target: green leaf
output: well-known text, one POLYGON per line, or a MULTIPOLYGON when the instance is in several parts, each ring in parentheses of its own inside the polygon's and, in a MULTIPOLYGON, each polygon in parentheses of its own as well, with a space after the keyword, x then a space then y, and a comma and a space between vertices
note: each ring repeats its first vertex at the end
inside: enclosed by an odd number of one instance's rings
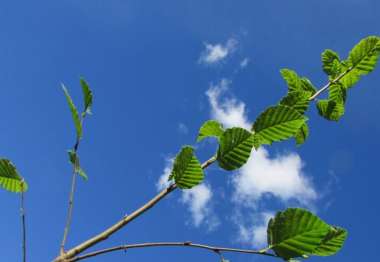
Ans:
POLYGON ((340 60, 339 55, 335 52, 329 49, 326 49, 322 54, 322 61, 323 69, 326 74, 332 78, 330 79, 335 79, 341 72, 340 60))
POLYGON ((190 146, 184 146, 176 157, 175 159, 171 176, 170 175, 169 180, 173 179, 179 188, 184 189, 189 189, 199 184, 203 181, 204 177, 203 170, 199 161, 194 154, 194 149, 190 146))
POLYGON ((298 111, 300 114, 304 114, 307 110, 309 106, 310 101, 309 98, 311 97, 312 93, 309 91, 292 91, 288 93, 286 97, 285 97, 280 101, 280 105, 283 105, 291 107, 298 111))
POLYGON ((329 98, 327 99, 319 100, 316 105, 319 113, 321 116, 328 120, 337 121, 344 115, 345 111, 345 105, 347 93, 347 91, 343 86, 342 84, 339 83, 330 85, 329 90, 329 98))
POLYGON ((303 144, 309 135, 309 129, 307 124, 305 122, 297 132, 295 136, 296 144, 299 145, 303 144))
POLYGON ((345 110, 344 104, 331 100, 323 99, 325 100, 319 100, 316 105, 319 113, 321 116, 328 120, 334 121, 338 121, 344 114, 345 110))
POLYGON ((313 254, 319 256, 328 256, 333 255, 339 251, 342 247, 346 239, 348 234, 346 230, 342 228, 336 227, 331 226, 329 232, 325 237, 322 242, 320 246, 319 245, 313 253, 313 254))
POLYGON ((4 188, 5 190, 18 193, 21 192, 26 192, 28 188, 27 184, 24 180, 19 174, 16 168, 10 160, 6 159, 0 159, 0 186, 4 188))
POLYGON ((288 69, 282 69, 280 72, 286 82, 287 83, 289 92, 298 91, 308 91, 312 93, 313 95, 316 91, 315 88, 312 84, 307 78, 303 77, 304 78, 299 77, 295 71, 288 69))
POLYGON ((360 41, 350 52, 348 59, 342 63, 345 71, 349 71, 340 81, 346 89, 347 88, 352 87, 360 78, 360 77, 369 73, 373 71, 378 61, 380 53, 380 37, 374 36, 370 36, 360 41))
POLYGON ((80 117, 78 112, 66 87, 62 84, 62 88, 66 97, 72 116, 75 125, 77 136, 77 137, 79 140, 82 136, 82 125, 80 117))
POLYGON ((306 122, 307 118, 291 107, 282 105, 277 105, 279 106, 270 107, 259 116, 255 122, 252 128, 256 135, 260 136, 262 144, 270 144, 273 142, 282 141, 294 136, 305 122, 306 122))
POLYGON ((84 110, 82 114, 83 117, 86 114, 91 114, 91 109, 93 101, 93 95, 91 90, 88 84, 83 77, 82 79, 81 77, 80 82, 82 88, 84 103, 84 110))
POLYGON ((272 250, 279 256, 286 260, 299 257, 307 256, 313 253, 321 244, 330 230, 330 226, 313 214, 305 209, 295 208, 289 208, 282 212, 278 212, 275 217, 269 221, 267 230, 268 236, 268 243, 272 250))
POLYGON ((220 139, 220 144, 217 155, 217 159, 220 167, 226 170, 234 170, 239 168, 245 164, 250 156, 253 147, 255 143, 255 136, 250 132, 242 128, 234 127, 226 130, 220 139))
POLYGON ((216 137, 218 140, 224 131, 223 126, 218 122, 214 120, 209 120, 204 123, 200 129, 199 132, 197 140, 197 142, 199 142, 204 139, 208 137, 216 137))
POLYGON ((335 102, 344 104, 346 102, 347 92, 347 91, 341 84, 337 83, 339 84, 334 84, 330 85, 329 90, 329 99, 335 101, 335 102))
POLYGON ((83 178, 86 180, 88 180, 88 176, 87 175, 81 167, 80 164, 79 156, 77 154, 74 150, 68 150, 69 159, 71 164, 72 164, 74 168, 74 172, 78 174, 83 178))

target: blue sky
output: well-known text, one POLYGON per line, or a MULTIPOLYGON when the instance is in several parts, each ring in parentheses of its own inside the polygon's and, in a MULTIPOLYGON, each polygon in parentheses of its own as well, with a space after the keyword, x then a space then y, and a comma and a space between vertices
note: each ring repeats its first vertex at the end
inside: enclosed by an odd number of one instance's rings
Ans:
MULTIPOLYGON (((327 81, 321 69, 320 54, 326 48, 334 49, 344 57, 353 45, 367 35, 379 35, 380 2, 376 0, 286 1, 206 1, 73 0, 38 1, 3 1, 0 5, 0 87, 1 93, 0 156, 12 159, 31 187, 27 194, 28 255, 31 261, 49 261, 57 255, 63 231, 71 173, 66 151, 74 142, 75 130, 59 83, 64 82, 78 105, 82 102, 78 77, 85 76, 94 91, 93 117, 86 119, 83 142, 79 151, 82 165, 89 175, 89 182, 78 181, 73 223, 68 243, 69 248, 99 232, 146 201, 155 194, 172 158, 183 144, 194 144, 198 129, 205 120, 216 118, 226 125, 249 125, 265 107, 276 103, 287 91, 279 72, 282 67, 291 68, 308 77, 319 87, 327 81)), ((326 121, 318 116, 314 108, 309 112, 311 136, 304 146, 297 148, 293 142, 280 143, 257 152, 244 169, 234 173, 221 172, 216 166, 208 169, 205 184, 195 190, 184 193, 176 192, 142 217, 96 248, 150 241, 189 241, 247 248, 259 245, 263 236, 263 224, 274 211, 291 206, 305 206, 312 209, 329 223, 341 225, 349 230, 349 237, 342 252, 331 258, 313 258, 309 261, 338 261, 375 260, 380 212, 377 201, 379 197, 378 156, 380 124, 378 118, 380 111, 380 75, 378 70, 366 77, 353 89, 348 99, 346 115, 338 124, 326 121)), ((19 198, 7 192, 0 190, 0 200, 3 212, 0 218, 0 246, 2 261, 20 261, 19 198)), ((97 257, 91 261, 218 261, 216 255, 201 250, 163 249, 134 250, 97 257)), ((215 149, 215 143, 205 142, 197 145, 197 154, 201 160, 207 159, 215 149)), ((270 258, 231 254, 225 256, 232 261, 275 261, 270 258)))

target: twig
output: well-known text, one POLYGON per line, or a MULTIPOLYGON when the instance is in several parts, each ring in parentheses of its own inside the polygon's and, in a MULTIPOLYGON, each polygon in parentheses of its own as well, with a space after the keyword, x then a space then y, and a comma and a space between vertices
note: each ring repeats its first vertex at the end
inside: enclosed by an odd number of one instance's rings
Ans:
MULTIPOLYGON (((161 200, 166 196, 172 192, 177 188, 177 184, 172 184, 160 192, 148 202, 139 208, 129 215, 124 216, 123 218, 113 225, 97 235, 80 244, 66 252, 62 254, 53 261, 57 262, 66 261, 69 259, 73 258, 80 253, 100 242, 103 241, 132 221, 138 217, 157 204, 161 200)), ((206 161, 201 165, 204 170, 206 168, 216 161, 216 157, 214 156, 206 161)))
POLYGON ((243 249, 223 247, 212 246, 203 244, 199 244, 188 242, 153 242, 151 243, 144 243, 136 244, 122 245, 105 249, 100 250, 85 254, 86 255, 79 256, 68 260, 68 262, 73 262, 96 256, 103 254, 109 253, 115 251, 126 250, 135 248, 158 247, 186 247, 203 249, 214 252, 221 256, 221 252, 230 252, 261 255, 267 256, 278 257, 274 254, 259 250, 243 249))
POLYGON ((25 216, 24 197, 24 182, 22 179, 21 183, 20 206, 20 213, 22 225, 22 246, 23 262, 26 262, 26 225, 25 216))
MULTIPOLYGON (((73 172, 72 179, 71 188, 69 196, 68 210, 65 227, 64 230, 63 238, 60 247, 60 253, 62 256, 65 252, 64 248, 66 243, 69 231, 71 224, 73 208, 74 198, 76 183, 77 172, 76 171, 76 167, 78 163, 75 162, 73 166, 73 172)), ((76 142, 73 148, 75 155, 77 151, 78 150, 80 138, 77 138, 76 142)), ((77 160, 77 156, 75 160, 76 162, 77 160)))
POLYGON ((336 78, 335 79, 330 81, 324 86, 320 89, 312 96, 309 99, 309 101, 311 101, 313 100, 322 93, 326 90, 333 84, 335 84, 342 79, 345 75, 351 71, 352 71, 353 67, 351 67, 346 70, 346 71, 341 74, 336 78))

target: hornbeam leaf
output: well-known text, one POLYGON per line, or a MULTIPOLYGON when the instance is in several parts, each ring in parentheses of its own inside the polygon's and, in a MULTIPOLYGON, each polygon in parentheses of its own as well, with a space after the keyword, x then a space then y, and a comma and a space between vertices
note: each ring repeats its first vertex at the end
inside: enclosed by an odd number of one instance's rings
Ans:
POLYGON ((80 82, 82 88, 84 103, 84 110, 82 114, 83 117, 86 114, 91 114, 91 109, 93 101, 93 95, 91 90, 88 84, 83 77, 82 79, 81 77, 80 82))
POLYGON ((289 208, 282 212, 278 212, 275 217, 270 220, 268 224, 267 234, 268 236, 268 244, 270 247, 277 255, 286 260, 294 258, 307 256, 313 254, 318 247, 321 246, 322 241, 325 239, 330 230, 330 226, 312 213, 304 209, 298 208, 289 208))
POLYGON ((189 189, 199 184, 203 181, 204 177, 203 170, 199 161, 194 154, 194 149, 190 146, 184 146, 176 157, 171 175, 169 178, 169 180, 173 179, 179 188, 184 189, 189 189))
POLYGON ((338 227, 331 226, 329 232, 323 240, 320 246, 319 245, 313 253, 313 254, 319 256, 328 256, 333 255, 339 251, 342 247, 347 237, 347 232, 345 229, 338 227))
POLYGON ((223 134, 224 130, 221 124, 218 122, 214 120, 208 120, 210 121, 206 121, 201 127, 198 135, 197 142, 199 142, 204 139, 208 137, 216 137, 218 140, 222 134, 223 134))
POLYGON ((80 163, 79 157, 75 151, 73 150, 68 150, 69 159, 71 164, 72 164, 74 168, 74 172, 78 174, 83 178, 86 180, 88 180, 88 177, 84 170, 81 168, 80 163))
POLYGON ((378 61, 380 53, 380 37, 374 36, 370 36, 360 41, 350 52, 348 59, 342 63, 343 67, 342 71, 346 71, 347 73, 340 81, 345 88, 350 88, 359 80, 361 76, 365 75, 373 71, 378 61))
POLYGON ((328 49, 322 53, 322 66, 325 73, 333 79, 337 77, 341 72, 340 63, 340 59, 338 54, 332 50, 328 49))
POLYGON ((346 102, 347 92, 347 91, 341 84, 337 83, 338 84, 334 84, 330 85, 329 90, 329 99, 335 101, 335 102, 344 104, 346 102))
POLYGON ((68 91, 66 87, 62 84, 62 88, 63 90, 69 106, 75 126, 77 135, 77 137, 79 140, 82 136, 82 125, 80 117, 78 112, 68 91))
POLYGON ((283 105, 291 107, 297 110, 300 114, 304 114, 307 110, 309 106, 310 101, 309 98, 311 97, 312 93, 308 91, 291 91, 280 101, 280 105, 283 105))
POLYGON ((297 132, 295 135, 296 144, 299 145, 303 144, 309 135, 309 129, 307 124, 305 122, 297 132))
POLYGON ((259 116, 253 125, 252 129, 255 133, 255 135, 260 135, 262 144, 270 144, 273 142, 282 141, 294 136, 305 122, 306 122, 307 118, 301 114, 295 109, 291 107, 282 105, 277 105, 279 106, 270 107, 259 116))
POLYGON ((312 84, 307 78, 303 77, 304 78, 299 77, 295 71, 288 69, 283 69, 281 70, 280 71, 282 76, 286 82, 287 83, 289 92, 296 91, 308 91, 312 93, 313 95, 316 91, 315 88, 312 84))
POLYGON ((347 93, 347 91, 341 83, 334 83, 336 84, 331 84, 329 88, 329 98, 327 99, 319 100, 316 105, 319 113, 321 116, 328 120, 337 121, 344 115, 345 111, 345 105, 347 93))
POLYGON ((319 100, 316 105, 319 113, 321 116, 328 120, 337 121, 344 115, 345 109, 344 104, 331 100, 323 99, 325 100, 319 100))
POLYGON ((234 170, 239 168, 244 165, 247 161, 251 153, 252 149, 255 144, 256 138, 251 132, 239 127, 234 127, 226 130, 220 139, 220 144, 217 155, 217 159, 220 167, 226 170, 234 170))
POLYGON ((16 168, 12 162, 10 160, 6 159, 0 159, 0 186, 4 188, 4 189, 8 191, 17 193, 22 192, 26 192, 28 188, 27 184, 24 180, 19 174, 16 168))

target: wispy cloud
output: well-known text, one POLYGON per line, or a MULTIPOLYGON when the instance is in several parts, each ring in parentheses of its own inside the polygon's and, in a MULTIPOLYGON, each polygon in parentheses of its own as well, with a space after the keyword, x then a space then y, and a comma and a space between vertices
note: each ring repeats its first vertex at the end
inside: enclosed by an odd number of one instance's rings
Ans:
POLYGON ((252 217, 250 219, 251 221, 248 226, 244 224, 240 218, 237 223, 239 228, 238 235, 238 242, 244 243, 249 245, 255 248, 263 248, 267 246, 267 225, 269 221, 274 215, 272 212, 260 212, 262 213, 257 213, 252 217))
POLYGON ((247 67, 250 61, 250 59, 246 57, 246 58, 243 59, 240 63, 240 67, 243 68, 247 67))
POLYGON ((208 97, 211 108, 211 117, 220 121, 226 127, 240 126, 249 129, 250 127, 249 121, 247 120, 245 104, 239 101, 233 97, 225 98, 223 100, 222 96, 226 94, 228 90, 231 83, 228 79, 222 79, 219 83, 215 84, 211 84, 210 87, 206 93, 208 97))
POLYGON ((212 210, 211 206, 211 202, 213 195, 211 188, 208 184, 204 183, 189 190, 185 190, 183 191, 181 200, 183 203, 188 205, 190 212, 192 216, 192 222, 194 226, 199 227, 202 223, 206 225, 209 230, 213 230, 219 225, 219 221, 212 210))
POLYGON ((165 166, 163 172, 159 178, 156 184, 156 188, 158 191, 162 190, 170 185, 170 183, 168 180, 172 170, 172 166, 174 161, 174 158, 166 158, 165 161, 165 166))
POLYGON ((282 154, 275 157, 270 157, 269 153, 264 147, 252 153, 252 154, 246 165, 242 167, 233 179, 235 190, 234 197, 239 202, 255 205, 264 195, 269 194, 281 200, 285 203, 290 200, 296 200, 303 205, 308 205, 317 198, 317 194, 308 178, 303 173, 304 162, 301 160, 300 156, 295 153, 282 154))
MULTIPOLYGON (((203 183, 191 189, 187 190, 182 190, 182 194, 180 202, 186 205, 191 215, 190 223, 196 227, 200 227, 201 225, 205 225, 209 231, 214 230, 219 224, 219 220, 213 211, 211 200, 212 202, 213 193, 210 185, 203 183)), ((162 190, 170 185, 168 179, 171 173, 172 167, 174 160, 173 158, 167 158, 165 166, 163 172, 156 183, 156 187, 158 191, 162 190)))
POLYGON ((209 65, 218 63, 222 61, 235 51, 238 44, 237 40, 233 38, 229 38, 225 44, 219 43, 215 44, 205 43, 205 49, 201 54, 200 58, 199 59, 199 63, 201 63, 209 65))
POLYGON ((188 130, 189 131, 187 126, 183 123, 179 123, 178 125, 178 129, 179 133, 184 134, 184 135, 188 134, 188 130))

